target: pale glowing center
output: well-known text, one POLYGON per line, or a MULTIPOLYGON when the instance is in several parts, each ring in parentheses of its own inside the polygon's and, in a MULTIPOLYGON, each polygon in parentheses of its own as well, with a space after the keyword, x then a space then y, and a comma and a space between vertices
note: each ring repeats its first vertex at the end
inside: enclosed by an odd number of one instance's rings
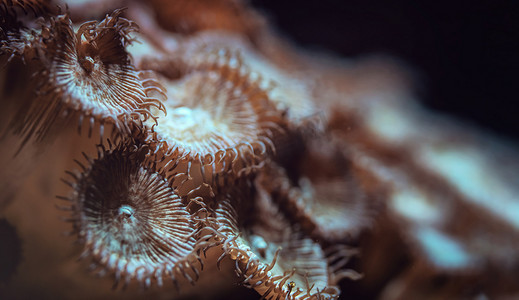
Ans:
POLYGON ((88 56, 86 56, 81 62, 82 67, 89 73, 90 72, 94 69, 95 63, 94 59, 92 57, 88 56))
POLYGON ((193 131, 197 129, 197 127, 204 128, 211 123, 209 114, 206 111, 198 109, 193 109, 186 107, 180 107, 175 109, 171 112, 172 116, 172 126, 174 125, 177 130, 182 131, 193 131))
POLYGON ((224 122, 219 122, 206 110, 200 108, 176 107, 176 108, 168 110, 167 122, 162 122, 160 126, 156 130, 161 132, 161 133, 182 143, 191 144, 195 144, 201 141, 209 141, 215 138, 220 133, 230 133, 229 126, 224 122))
POLYGON ((124 224, 128 224, 132 223, 135 219, 135 212, 134 208, 128 205, 121 205, 118 210, 117 213, 117 218, 120 222, 124 224))
POLYGON ((224 123, 214 121, 214 116, 210 115, 206 110, 198 108, 191 109, 186 107, 181 107, 173 110, 173 116, 178 118, 172 123, 181 131, 187 133, 183 136, 183 140, 194 138, 195 136, 207 138, 212 132, 228 132, 228 126, 224 123))

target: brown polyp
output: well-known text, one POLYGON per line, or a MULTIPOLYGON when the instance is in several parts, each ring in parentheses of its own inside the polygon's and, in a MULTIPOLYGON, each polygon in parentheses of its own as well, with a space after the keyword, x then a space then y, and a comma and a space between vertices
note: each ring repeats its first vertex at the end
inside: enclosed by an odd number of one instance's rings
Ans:
POLYGON ((122 10, 117 10, 100 22, 84 22, 75 33, 68 13, 51 18, 42 25, 41 32, 38 36, 39 42, 35 47, 38 54, 38 62, 42 67, 35 75, 38 85, 38 94, 28 106, 20 109, 12 123, 13 132, 24 137, 25 142, 35 135, 37 141, 43 141, 53 124, 60 120, 72 117, 78 121, 78 129, 81 133, 84 119, 88 124, 88 134, 91 135, 95 123, 99 124, 100 136, 103 137, 105 124, 112 124, 116 134, 129 134, 134 126, 150 118, 155 118, 150 112, 151 107, 162 109, 160 101, 146 96, 154 86, 144 87, 139 74, 131 64, 124 47, 132 41, 129 35, 137 27, 130 21, 119 16, 122 10))
POLYGON ((271 105, 265 91, 246 73, 241 72, 240 65, 233 65, 228 61, 239 59, 227 54, 221 58, 227 62, 220 65, 213 63, 191 65, 180 79, 172 79, 162 76, 158 79, 166 89, 167 98, 164 102, 168 114, 160 118, 157 126, 149 125, 149 136, 147 140, 154 148, 157 153, 162 153, 170 171, 180 170, 188 176, 173 183, 179 189, 189 180, 187 191, 197 188, 201 185, 210 187, 221 186, 225 180, 249 175, 261 167, 263 160, 275 151, 274 136, 282 133, 283 119, 271 105), (183 118, 187 121, 179 123, 183 118))
POLYGON ((146 145, 138 146, 123 140, 119 145, 106 147, 99 145, 97 158, 86 157, 86 165, 79 162, 80 172, 68 172, 73 178, 72 182, 65 181, 74 189, 69 197, 59 197, 71 202, 70 210, 73 229, 83 247, 82 257, 91 259, 93 268, 100 275, 109 274, 115 277, 115 287, 121 280, 125 286, 134 281, 146 288, 155 285, 162 286, 165 279, 172 280, 175 284, 181 276, 193 283, 198 277, 200 262, 196 237, 199 228, 183 201, 169 185, 163 170, 157 169, 155 161, 148 154, 149 149, 146 145))

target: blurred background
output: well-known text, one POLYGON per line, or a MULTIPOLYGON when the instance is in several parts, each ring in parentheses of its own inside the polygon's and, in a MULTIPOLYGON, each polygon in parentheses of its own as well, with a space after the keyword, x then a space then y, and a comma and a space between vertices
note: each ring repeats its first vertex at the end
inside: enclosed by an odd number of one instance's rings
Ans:
POLYGON ((252 4, 267 15, 274 26, 300 46, 323 50, 351 58, 374 54, 386 54, 403 60, 417 75, 416 92, 420 101, 433 110, 455 116, 505 138, 519 141, 518 99, 519 91, 519 5, 517 1, 398 1, 331 0, 309 1, 295 1, 251 0, 252 4))

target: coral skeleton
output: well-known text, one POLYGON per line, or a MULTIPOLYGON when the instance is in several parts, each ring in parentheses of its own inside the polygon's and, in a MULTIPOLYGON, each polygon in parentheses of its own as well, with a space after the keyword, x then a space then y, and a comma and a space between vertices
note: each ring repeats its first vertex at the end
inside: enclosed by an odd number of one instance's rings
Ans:
POLYGON ((519 271, 519 160, 513 147, 457 122, 431 114, 414 103, 405 69, 391 61, 378 59, 345 64, 338 58, 311 53, 287 44, 246 1, 230 0, 77 1, 69 3, 48 0, 2 0, 0 4, 0 164, 0 233, 7 232, 0 242, 0 252, 15 258, 8 262, 0 256, 0 261, 0 298, 180 298, 348 299, 352 294, 381 299, 461 298, 476 299, 519 297, 517 282, 519 271))

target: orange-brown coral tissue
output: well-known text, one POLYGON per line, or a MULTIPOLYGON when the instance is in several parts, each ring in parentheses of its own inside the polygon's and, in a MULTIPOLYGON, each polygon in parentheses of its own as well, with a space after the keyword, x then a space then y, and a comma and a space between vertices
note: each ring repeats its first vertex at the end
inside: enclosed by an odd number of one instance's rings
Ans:
POLYGON ((2 0, 0 4, 0 190, 0 298, 92 298, 287 299, 327 299, 366 298, 389 299, 449 298, 488 299, 519 296, 517 277, 519 273, 519 160, 514 149, 453 121, 433 115, 414 104, 404 70, 391 62, 381 60, 337 65, 338 58, 324 57, 290 46, 269 27, 263 16, 241 0, 76 1, 69 3, 40 0, 2 0))

